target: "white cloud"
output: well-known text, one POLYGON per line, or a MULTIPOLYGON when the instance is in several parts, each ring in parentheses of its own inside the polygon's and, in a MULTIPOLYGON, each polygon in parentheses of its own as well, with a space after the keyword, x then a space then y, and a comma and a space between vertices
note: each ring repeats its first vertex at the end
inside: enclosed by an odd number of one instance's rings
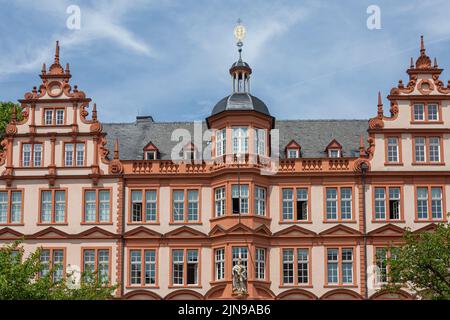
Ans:
MULTIPOLYGON (((145 2, 139 1, 116 1, 90 5, 80 5, 81 13, 81 30, 70 30, 65 27, 65 21, 69 16, 66 12, 66 8, 72 4, 68 1, 44 1, 39 2, 19 1, 16 5, 20 7, 31 6, 31 12, 43 11, 36 14, 42 17, 61 22, 60 31, 49 36, 42 35, 38 38, 29 39, 31 43, 10 41, 15 50, 6 47, 7 54, 3 51, 0 60, 0 76, 30 71, 40 67, 42 63, 51 61, 54 51, 54 41, 58 39, 66 51, 74 47, 85 50, 98 41, 109 40, 113 45, 118 46, 130 53, 151 57, 157 57, 155 50, 147 43, 138 37, 121 23, 122 19, 133 10, 138 8, 145 2)), ((18 36, 12 32, 11 37, 18 36)), ((30 12, 24 10, 25 14, 30 12)))

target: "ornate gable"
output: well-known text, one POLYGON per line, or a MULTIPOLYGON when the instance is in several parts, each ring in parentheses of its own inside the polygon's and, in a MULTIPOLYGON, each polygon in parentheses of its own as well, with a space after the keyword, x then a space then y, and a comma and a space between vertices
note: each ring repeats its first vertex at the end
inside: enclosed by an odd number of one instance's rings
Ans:
POLYGON ((329 149, 337 149, 342 150, 342 145, 335 139, 333 139, 327 146, 325 149, 326 153, 329 149))
POLYGON ((93 227, 89 229, 78 234, 77 237, 81 238, 90 239, 105 239, 116 238, 119 236, 108 231, 98 227, 93 227))
POLYGON ((381 227, 371 231, 367 234, 370 236, 377 237, 402 237, 405 231, 406 230, 402 228, 392 224, 388 224, 381 227))
POLYGON ((37 239, 66 239, 70 238, 70 235, 64 232, 53 227, 49 227, 45 229, 35 233, 28 238, 37 239))
POLYGON ((10 228, 6 227, 0 230, 0 239, 3 240, 16 240, 22 238, 24 235, 21 233, 10 228))
POLYGON ((333 227, 325 230, 319 233, 320 236, 325 237, 349 237, 360 236, 361 234, 359 231, 349 227, 342 224, 333 227))

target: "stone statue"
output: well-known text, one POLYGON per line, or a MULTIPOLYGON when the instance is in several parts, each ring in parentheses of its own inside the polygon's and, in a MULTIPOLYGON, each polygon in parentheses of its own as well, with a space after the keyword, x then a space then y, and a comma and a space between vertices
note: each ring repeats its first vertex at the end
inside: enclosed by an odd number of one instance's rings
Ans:
POLYGON ((247 294, 247 272, 246 268, 242 263, 242 261, 240 257, 239 257, 236 265, 232 268, 233 286, 233 294, 240 296, 248 295, 247 294))

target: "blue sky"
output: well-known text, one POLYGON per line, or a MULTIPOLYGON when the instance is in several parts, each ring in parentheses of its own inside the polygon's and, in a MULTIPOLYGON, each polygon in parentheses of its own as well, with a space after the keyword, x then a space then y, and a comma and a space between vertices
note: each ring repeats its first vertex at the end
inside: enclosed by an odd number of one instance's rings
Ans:
MULTIPOLYGON (((252 93, 265 101, 273 115, 280 119, 364 119, 376 114, 377 91, 381 90, 384 98, 399 79, 407 80, 405 72, 411 56, 416 58, 419 52, 419 36, 424 35, 427 52, 432 58, 436 56, 440 67, 450 67, 450 0, 423 1, 405 0, 391 1, 363 0, 331 1, 208 0, 98 1, 68 1, 64 0, 14 1, 0 0, 0 100, 16 101, 34 86, 41 84, 38 76, 43 62, 50 64, 53 58, 55 40, 60 39, 62 63, 70 62, 73 77, 70 83, 75 84, 97 103, 100 120, 106 122, 132 122, 136 115, 151 115, 158 121, 181 121, 202 119, 208 115, 216 102, 230 93, 231 87, 228 68, 237 58, 233 29, 238 18, 242 19, 247 29, 243 57, 253 68, 252 93), (67 7, 74 4, 81 8, 81 30, 70 30, 66 27, 67 7), (379 5, 381 12, 381 30, 369 30, 366 25, 368 5, 379 5)), ((449 73, 445 71, 442 78, 445 83, 449 73)), ((387 113, 388 104, 384 99, 387 113)))

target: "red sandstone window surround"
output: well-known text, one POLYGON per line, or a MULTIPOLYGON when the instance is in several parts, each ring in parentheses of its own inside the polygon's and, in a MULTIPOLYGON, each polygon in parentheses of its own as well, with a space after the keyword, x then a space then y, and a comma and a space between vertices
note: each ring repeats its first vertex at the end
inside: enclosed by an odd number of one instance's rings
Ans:
POLYGON ((128 248, 128 287, 132 288, 141 287, 149 287, 158 288, 158 252, 157 248, 128 248))
POLYGON ((82 272, 88 281, 93 280, 87 276, 93 273, 97 278, 100 283, 109 284, 111 280, 111 247, 90 247, 81 249, 82 253, 81 261, 82 263, 82 272))
POLYGON ((411 102, 411 124, 443 124, 442 117, 442 107, 440 102, 411 102))
POLYGON ((46 107, 43 109, 42 118, 42 124, 46 126, 50 126, 65 125, 66 123, 66 108, 62 107, 46 107))
POLYGON ((402 158, 402 139, 401 135, 385 135, 384 139, 385 143, 385 165, 403 165, 402 158))
POLYGON ((73 141, 71 142, 63 142, 63 157, 62 162, 63 166, 68 167, 79 167, 86 166, 86 145, 87 145, 86 141, 73 141))
POLYGON ((66 187, 61 189, 39 189, 39 217, 38 224, 42 225, 55 224, 67 224, 67 191, 66 187))
POLYGON ((42 266, 42 269, 39 274, 39 277, 45 277, 50 272, 52 272, 52 278, 54 282, 58 282, 65 276, 66 272, 66 248, 43 248, 40 253, 40 262, 42 266))
POLYGON ((325 287, 340 287, 345 286, 352 287, 356 287, 356 263, 357 259, 356 252, 356 247, 344 246, 327 246, 325 249, 325 287))
POLYGON ((395 252, 393 252, 395 248, 390 248, 386 246, 380 247, 382 246, 373 247, 374 252, 373 253, 373 260, 377 268, 376 271, 376 277, 374 277, 374 285, 381 285, 387 283, 389 278, 389 266, 387 263, 388 259, 395 259, 395 252))
POLYGON ((372 185, 372 222, 404 222, 403 203, 403 186, 395 185, 384 186, 378 185, 372 185))
POLYGON ((24 189, 13 189, 11 190, 0 191, 0 225, 23 225, 23 217, 24 189))
POLYGON ((83 201, 82 205, 83 207, 82 224, 112 224, 112 215, 111 211, 112 209, 112 188, 83 188, 83 201))
POLYGON ((311 247, 290 247, 286 248, 284 247, 280 249, 280 283, 281 283, 280 287, 312 287, 312 268, 311 247))
POLYGON ((443 149, 443 135, 423 134, 412 135, 413 147, 413 161, 412 165, 445 165, 443 157, 444 153, 443 149))
POLYGON ((169 288, 178 287, 192 287, 201 288, 201 248, 172 248, 170 252, 170 273, 169 271, 170 281, 169 288))
POLYGON ((280 223, 311 223, 311 190, 310 186, 283 186, 280 190, 280 223))
POLYGON ((44 159, 44 143, 24 142, 20 142, 20 167, 42 167, 44 159))
POLYGON ((170 210, 171 214, 170 224, 201 224, 201 188, 177 188, 175 187, 171 189, 171 206, 170 210))
POLYGON ((129 192, 128 222, 130 224, 159 224, 159 188, 140 189, 132 188, 129 192))
POLYGON ((420 185, 415 187, 415 222, 428 222, 433 221, 437 222, 442 221, 447 221, 446 215, 447 213, 446 207, 445 190, 445 186, 441 185, 420 185))
POLYGON ((347 186, 331 187, 324 187, 324 222, 356 222, 354 217, 355 207, 354 190, 353 186, 347 186))

